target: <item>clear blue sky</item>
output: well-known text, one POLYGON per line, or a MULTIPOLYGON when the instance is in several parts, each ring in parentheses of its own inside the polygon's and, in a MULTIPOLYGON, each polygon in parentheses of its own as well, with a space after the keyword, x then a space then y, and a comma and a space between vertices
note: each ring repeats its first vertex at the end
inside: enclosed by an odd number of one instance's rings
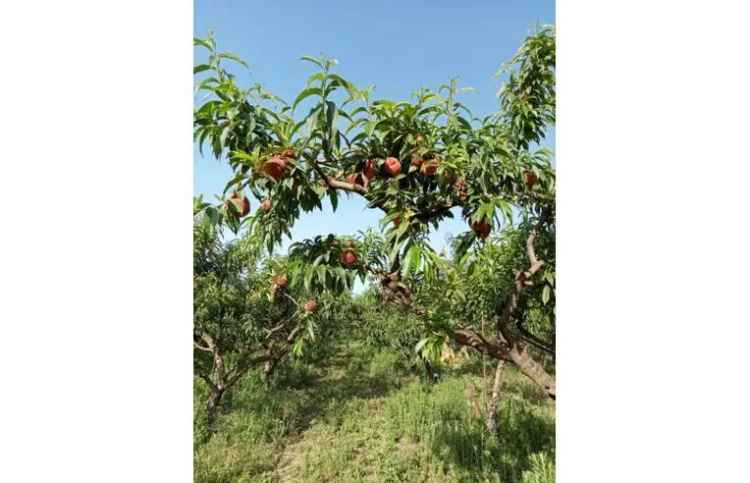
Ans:
MULTIPOLYGON (((289 103, 303 87, 306 77, 314 72, 312 65, 298 59, 303 55, 326 55, 338 59, 337 72, 360 87, 375 83, 374 97, 405 100, 419 87, 436 88, 453 77, 459 77, 459 85, 474 87, 476 92, 465 94, 462 100, 478 117, 494 112, 498 106, 496 94, 501 82, 493 76, 501 64, 512 56, 522 41, 537 25, 555 23, 554 0, 487 0, 475 1, 439 0, 416 0, 356 2, 336 0, 320 1, 230 1, 203 0, 195 2, 194 36, 205 37, 210 29, 214 30, 219 50, 226 50, 236 53, 250 64, 250 71, 237 71, 241 83, 259 82, 289 103)), ((349 234, 377 224, 381 214, 379 210, 366 210, 362 200, 353 196, 348 203, 341 203, 336 213, 332 213, 327 202, 325 211, 307 214, 298 221, 292 231, 295 240, 327 233, 349 234)), ((232 174, 225 163, 220 163, 208 155, 202 159, 196 147, 194 163, 194 192, 210 200, 222 191, 232 174)), ((436 250, 445 246, 446 236, 467 230, 465 222, 458 217, 444 222, 431 238, 436 250)), ((257 201, 252 201, 254 211, 258 205, 257 201)))

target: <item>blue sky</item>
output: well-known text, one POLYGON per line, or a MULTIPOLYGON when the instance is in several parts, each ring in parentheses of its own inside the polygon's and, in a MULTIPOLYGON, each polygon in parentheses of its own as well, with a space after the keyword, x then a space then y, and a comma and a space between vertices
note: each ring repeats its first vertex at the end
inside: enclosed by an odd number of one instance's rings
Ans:
MULTIPOLYGON (((302 55, 324 55, 338 59, 337 72, 358 86, 375 85, 374 97, 407 101, 413 91, 421 87, 436 88, 454 77, 459 77, 459 85, 473 87, 477 91, 463 95, 462 100, 477 117, 497 111, 498 103, 496 94, 501 82, 494 75, 502 63, 512 56, 524 38, 539 24, 555 23, 554 0, 485 0, 479 1, 417 0, 353 2, 349 1, 284 1, 270 2, 201 0, 194 3, 194 36, 205 37, 209 30, 214 30, 219 50, 227 50, 237 54, 250 64, 250 71, 237 71, 239 81, 245 84, 258 82, 290 103, 303 87, 306 77, 314 72, 312 64, 299 60, 302 55)), ((327 233, 350 234, 377 224, 382 212, 366 209, 362 199, 353 196, 333 214, 327 202, 325 211, 307 214, 298 221, 292 231, 295 240, 327 233)), ((194 192, 210 200, 222 191, 232 172, 227 167, 210 156, 201 157, 196 147, 194 158, 194 192)), ((430 238, 438 251, 446 244, 447 236, 467 230, 465 222, 459 217, 444 222, 430 238)), ((253 200, 253 211, 259 204, 253 200)))

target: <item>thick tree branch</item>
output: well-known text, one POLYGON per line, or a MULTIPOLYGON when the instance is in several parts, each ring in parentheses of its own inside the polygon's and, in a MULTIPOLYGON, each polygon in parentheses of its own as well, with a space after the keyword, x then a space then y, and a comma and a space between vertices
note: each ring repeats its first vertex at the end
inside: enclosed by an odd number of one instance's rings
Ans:
MULTIPOLYGON (((498 326, 497 341, 493 343, 486 340, 483 336, 472 329, 460 326, 449 331, 449 336, 458 343, 472 348, 495 359, 509 361, 515 364, 521 372, 543 388, 550 398, 555 399, 556 395, 555 379, 547 373, 542 366, 531 357, 526 349, 526 346, 518 341, 509 330, 508 323, 515 307, 518 303, 518 297, 524 287, 525 276, 531 277, 542 266, 543 262, 536 260, 528 274, 519 271, 516 276, 516 282, 509 302, 506 306, 503 313, 507 312, 505 324, 502 319, 498 320, 498 326)), ((406 308, 413 311, 418 317, 425 317, 428 313, 426 309, 415 304, 409 295, 400 292, 397 297, 406 308)), ((382 283, 383 288, 390 291, 389 283, 382 283)), ((390 282, 390 277, 386 276, 384 282, 390 282)))
POLYGON ((516 272, 514 284, 507 301, 497 320, 496 326, 499 333, 511 344, 515 343, 515 338, 509 329, 509 325, 512 317, 518 305, 522 293, 527 284, 540 269, 544 265, 544 261, 538 259, 536 255, 534 245, 535 241, 538 236, 538 225, 532 231, 527 239, 527 252, 531 265, 527 271, 520 271, 516 272))
POLYGON ((368 190, 364 187, 360 185, 344 182, 326 174, 321 167, 317 160, 309 159, 308 161, 312 167, 325 182, 329 188, 342 190, 346 191, 355 192, 364 196, 368 193, 368 190))
POLYGON ((527 278, 529 278, 541 268, 544 262, 538 259, 535 252, 535 246, 534 246, 536 239, 538 236, 538 227, 535 227, 527 239, 526 247, 527 245, 527 254, 531 263, 531 265, 527 273, 528 273, 527 278))
POLYGON ((215 347, 215 345, 214 341, 212 337, 206 334, 202 334, 200 337, 205 343, 206 341, 206 347, 210 350, 208 351, 213 351, 215 347))
MULTIPOLYGON (((530 332, 524 325, 524 319, 518 315, 515 319, 516 327, 520 333, 523 340, 537 348, 554 356, 555 352, 553 344, 546 341, 530 332)), ((522 313, 526 311, 526 303, 529 298, 523 298, 520 303, 519 309, 522 313)), ((526 281, 527 285, 530 281, 526 281)))
POLYGON ((502 374, 505 362, 504 360, 500 360, 497 364, 492 389, 492 394, 487 409, 486 421, 485 422, 487 429, 492 435, 497 431, 497 410, 500 400, 500 390, 502 383, 502 374))
POLYGON ((201 338, 209 349, 209 351, 212 355, 213 361, 213 369, 216 373, 218 390, 224 390, 225 388, 226 376, 223 358, 213 338, 206 334, 202 334, 201 338))
POLYGON ((369 192, 364 186, 341 181, 331 176, 326 176, 325 179, 326 182, 329 187, 346 191, 355 192, 364 196, 369 192))
POLYGON ((198 341, 199 340, 194 340, 194 347, 202 351, 211 353, 212 351, 210 347, 201 345, 198 341))
POLYGON ((265 361, 269 359, 268 354, 263 354, 247 359, 240 360, 236 366, 230 371, 227 378, 226 387, 228 388, 235 384, 250 368, 257 364, 265 361))
POLYGON ((480 352, 499 360, 508 360, 509 356, 508 349, 492 343, 486 340, 482 335, 471 329, 463 327, 459 327, 450 332, 450 335, 458 344, 471 347, 480 352))
POLYGON ((211 351, 209 348, 202 346, 196 342, 194 342, 194 347, 199 350, 206 352, 211 353, 211 351))
POLYGON ((270 340, 273 335, 277 332, 287 327, 287 324, 293 319, 285 319, 280 323, 276 326, 272 328, 267 330, 266 339, 266 340, 270 340))
POLYGON ((285 343, 278 352, 274 353, 272 347, 269 347, 266 352, 267 356, 268 356, 265 362, 263 370, 263 377, 267 383, 268 382, 279 361, 289 353, 295 340, 304 327, 300 324, 290 333, 285 342, 285 343))
POLYGON ((551 346, 541 339, 537 337, 528 331, 523 325, 521 319, 516 319, 516 326, 519 331, 522 335, 525 342, 529 343, 539 349, 549 353, 552 355, 555 355, 555 351, 551 347, 551 346))
MULTIPOLYGON (((311 164, 310 165, 322 179, 330 189, 338 190, 356 193, 362 196, 369 201, 372 201, 367 197, 370 193, 368 187, 368 181, 365 177, 365 185, 349 183, 338 179, 332 176, 327 175, 322 168, 319 161, 311 159, 307 161, 311 164)), ((460 202, 450 201, 432 208, 428 210, 424 210, 416 213, 415 218, 424 223, 426 223, 436 217, 444 214, 457 206, 461 206, 460 202)), ((385 211, 387 211, 382 202, 373 206, 385 211)))

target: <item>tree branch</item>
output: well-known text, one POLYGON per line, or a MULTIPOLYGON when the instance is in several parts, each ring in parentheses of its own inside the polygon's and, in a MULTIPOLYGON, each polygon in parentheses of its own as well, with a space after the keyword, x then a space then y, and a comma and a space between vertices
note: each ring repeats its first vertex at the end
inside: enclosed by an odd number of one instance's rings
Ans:
POLYGON ((420 212, 415 215, 415 218, 425 223, 435 217, 443 214, 449 211, 453 208, 461 204, 453 202, 448 202, 448 203, 432 208, 432 209, 420 212))
POLYGON ((218 390, 217 386, 210 380, 210 377, 204 374, 200 373, 196 374, 202 379, 204 380, 211 390, 213 392, 217 392, 218 390))
MULTIPOLYGON (((312 167, 323 180, 330 189, 352 192, 359 194, 369 200, 367 196, 370 193, 367 187, 367 178, 365 178, 365 185, 349 183, 328 175, 322 169, 319 161, 310 159, 309 162, 312 167)), ((451 210, 453 208, 461 204, 455 201, 451 201, 444 204, 425 211, 418 212, 414 217, 424 223, 426 223, 433 218, 451 210)), ((378 203, 375 207, 379 208, 384 211, 387 211, 382 203, 378 203)))
POLYGON ((293 319, 285 319, 280 323, 276 326, 268 330, 267 329, 266 340, 269 340, 273 334, 287 327, 287 324, 293 319))
POLYGON ((351 192, 355 192, 364 196, 369 192, 365 187, 355 184, 344 182, 326 174, 316 160, 310 159, 308 161, 312 167, 325 182, 329 188, 342 190, 351 192))
MULTIPOLYGON (((524 325, 524 320, 520 317, 515 317, 516 327, 521 334, 523 340, 533 346, 554 356, 555 354, 554 346, 552 344, 545 341, 541 338, 531 333, 524 325)), ((520 311, 526 311, 528 298, 523 298, 520 303, 520 311)))
POLYGON ((298 333, 303 329, 303 325, 298 325, 300 326, 295 327, 289 335, 286 340, 287 344, 292 344, 296 338, 298 333))
POLYGON ((202 346, 196 341, 194 341, 194 346, 195 348, 205 352, 211 353, 212 351, 210 348, 202 346))
MULTIPOLYGON (((288 293, 284 292, 283 295, 286 296, 299 310, 299 305, 294 298, 289 295, 288 293)), ((287 321, 288 323, 288 320, 287 321)))
POLYGON ((215 344, 214 343, 213 338, 208 335, 204 334, 203 334, 199 337, 207 344, 207 348, 211 351, 215 348, 215 344))
POLYGON ((523 325, 521 319, 516 319, 516 326, 519 331, 522 335, 525 341, 538 348, 539 349, 549 353, 552 355, 555 355, 555 351, 545 342, 528 331, 523 325))
POLYGON ((206 334, 202 334, 201 338, 206 344, 213 357, 213 368, 216 372, 219 391, 225 389, 225 370, 223 358, 219 351, 213 338, 206 334))
POLYGON ((369 192, 364 186, 341 181, 331 176, 326 176, 325 179, 326 182, 329 187, 346 191, 355 192, 364 196, 369 192))
POLYGON ((519 302, 520 296, 526 286, 526 281, 531 279, 543 266, 544 261, 538 259, 535 252, 534 243, 538 235, 538 225, 532 231, 527 239, 527 254, 530 260, 531 265, 527 271, 517 271, 515 277, 515 281, 507 302, 504 306, 496 325, 498 331, 508 343, 514 344, 515 338, 509 329, 509 324, 519 302))
POLYGON ((247 371, 251 367, 259 363, 269 360, 270 356, 263 354, 250 359, 241 360, 233 369, 229 371, 226 384, 226 388, 230 387, 238 381, 247 371))
POLYGON ((496 359, 503 360, 508 360, 509 356, 508 349, 489 342, 480 334, 471 329, 463 327, 460 327, 451 331, 449 335, 460 345, 468 346, 473 348, 481 353, 486 354, 496 359))

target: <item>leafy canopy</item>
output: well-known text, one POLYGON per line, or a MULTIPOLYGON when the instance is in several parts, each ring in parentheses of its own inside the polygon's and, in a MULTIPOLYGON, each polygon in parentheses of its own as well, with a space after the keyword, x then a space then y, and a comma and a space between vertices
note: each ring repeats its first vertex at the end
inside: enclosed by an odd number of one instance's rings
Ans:
MULTIPOLYGON (((291 103, 279 98, 258 84, 243 88, 225 67, 227 62, 248 66, 234 54, 218 51, 212 34, 194 43, 209 53, 206 63, 195 66, 197 92, 204 96, 194 112, 194 137, 201 151, 207 146, 216 158, 227 160, 234 173, 215 205, 197 199, 195 209, 214 222, 227 224, 234 232, 246 227, 248 245, 271 253, 303 214, 320 210, 327 199, 335 212, 343 196, 362 196, 370 208, 382 210, 383 237, 371 231, 348 237, 320 236, 292 244, 287 261, 292 287, 310 291, 350 288, 355 278, 380 277, 397 270, 404 277, 425 282, 424 290, 454 290, 442 286, 454 277, 468 303, 483 307, 484 312, 502 300, 502 288, 508 284, 508 264, 523 259, 523 242, 516 226, 541 225, 547 240, 554 236, 555 180, 551 151, 538 146, 555 120, 555 40, 553 27, 543 27, 525 40, 514 57, 499 70, 508 77, 499 93, 498 112, 478 120, 460 100, 462 90, 454 79, 435 90, 419 89, 408 102, 373 98, 374 86, 358 87, 335 71, 335 59, 302 57, 314 70, 291 103), (454 239, 455 266, 446 265, 427 243, 428 234, 458 210, 472 228, 454 239), (246 217, 239 216, 232 203, 224 203, 229 192, 267 201, 268 209, 256 210, 246 217), (488 231, 506 229, 499 246, 482 232, 482 222, 488 231), (356 263, 344 264, 341 252, 351 248, 358 254, 356 263), (466 288, 477 281, 481 273, 486 287, 472 292, 466 288), (394 171, 389 158, 397 158, 400 169, 394 171)), ((547 264, 537 291, 543 312, 554 296, 554 262, 547 264)))

